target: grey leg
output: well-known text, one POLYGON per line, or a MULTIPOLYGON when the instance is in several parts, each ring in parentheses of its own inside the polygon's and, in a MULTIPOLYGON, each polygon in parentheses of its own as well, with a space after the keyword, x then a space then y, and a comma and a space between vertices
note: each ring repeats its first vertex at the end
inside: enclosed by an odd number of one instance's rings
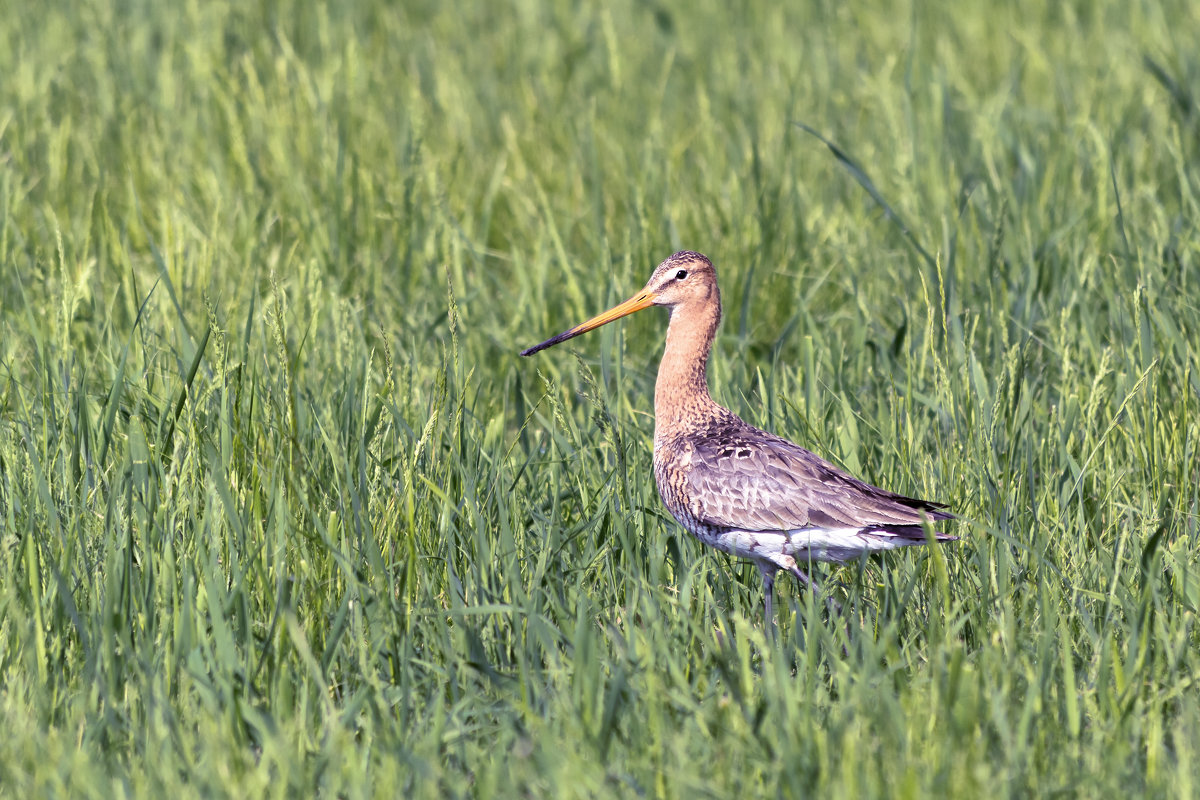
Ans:
POLYGON ((811 587, 812 591, 817 594, 821 593, 821 586, 797 567, 792 570, 792 574, 806 587, 811 587))
POLYGON ((765 623, 771 637, 775 637, 776 628, 773 613, 773 591, 776 572, 778 568, 774 565, 756 562, 764 583, 764 613, 765 623))
MULTIPOLYGON (((821 586, 814 580, 797 567, 793 567, 789 572, 795 577, 806 587, 810 587, 815 595, 820 596, 822 592, 821 586)), ((842 612, 841 606, 833 598, 831 594, 826 597, 827 607, 831 613, 840 616, 842 612)))

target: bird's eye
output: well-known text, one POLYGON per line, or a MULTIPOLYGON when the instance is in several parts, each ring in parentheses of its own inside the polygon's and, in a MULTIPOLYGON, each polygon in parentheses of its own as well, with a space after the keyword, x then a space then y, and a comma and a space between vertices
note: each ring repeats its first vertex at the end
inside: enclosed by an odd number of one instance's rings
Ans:
POLYGON ((676 280, 684 280, 688 275, 687 270, 682 269, 677 272, 676 277, 675 275, 676 280))

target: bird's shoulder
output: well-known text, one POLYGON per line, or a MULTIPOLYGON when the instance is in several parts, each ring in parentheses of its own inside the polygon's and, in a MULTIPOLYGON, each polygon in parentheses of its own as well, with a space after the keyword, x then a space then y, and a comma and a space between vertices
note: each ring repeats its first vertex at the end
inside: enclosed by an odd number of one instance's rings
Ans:
POLYGON ((695 465, 732 481, 753 481, 776 487, 811 487, 832 481, 859 483, 854 477, 807 449, 789 440, 751 425, 730 412, 712 421, 704 435, 695 438, 692 460, 695 465))

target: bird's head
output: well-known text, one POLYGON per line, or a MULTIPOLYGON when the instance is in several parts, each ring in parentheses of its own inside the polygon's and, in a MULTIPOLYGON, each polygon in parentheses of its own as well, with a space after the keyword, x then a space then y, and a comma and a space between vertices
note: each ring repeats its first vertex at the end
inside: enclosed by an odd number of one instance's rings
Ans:
POLYGON ((582 323, 520 353, 524 356, 528 356, 620 318, 654 305, 667 307, 673 311, 679 307, 695 303, 706 304, 716 301, 719 309, 719 297, 715 269, 707 257, 693 251, 682 251, 674 254, 658 265, 643 289, 628 300, 582 323))

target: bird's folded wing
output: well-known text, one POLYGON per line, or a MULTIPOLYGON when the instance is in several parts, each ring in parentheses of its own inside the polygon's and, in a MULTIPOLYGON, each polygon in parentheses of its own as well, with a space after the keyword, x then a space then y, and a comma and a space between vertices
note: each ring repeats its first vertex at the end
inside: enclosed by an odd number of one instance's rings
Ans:
POLYGON ((793 530, 807 528, 877 527, 881 529, 922 525, 925 519, 944 519, 949 517, 938 504, 906 497, 874 487, 856 478, 805 449, 786 440, 754 430, 754 438, 723 436, 712 440, 694 440, 686 494, 689 510, 695 518, 713 526, 751 530, 793 530))

